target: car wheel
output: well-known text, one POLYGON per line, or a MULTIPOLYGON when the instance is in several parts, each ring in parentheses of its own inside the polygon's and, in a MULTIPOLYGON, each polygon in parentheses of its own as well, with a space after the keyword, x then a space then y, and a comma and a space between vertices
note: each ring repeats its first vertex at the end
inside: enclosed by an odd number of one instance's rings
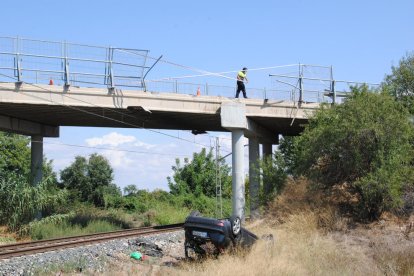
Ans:
POLYGON ((195 255, 194 248, 189 244, 191 243, 185 242, 184 247, 185 251, 185 255, 186 259, 190 260, 194 260, 195 259, 195 255))
POLYGON ((190 258, 189 249, 190 248, 186 245, 184 245, 185 252, 185 256, 188 260, 190 258))
POLYGON ((231 228, 233 236, 235 236, 235 237, 239 235, 241 228, 241 219, 237 216, 232 216, 230 219, 231 224, 231 228))

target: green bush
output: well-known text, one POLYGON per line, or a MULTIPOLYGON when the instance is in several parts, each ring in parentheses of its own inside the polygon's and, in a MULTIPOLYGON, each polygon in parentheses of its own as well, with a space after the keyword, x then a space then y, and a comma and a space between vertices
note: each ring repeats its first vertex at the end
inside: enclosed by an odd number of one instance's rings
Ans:
POLYGON ((272 156, 259 161, 260 167, 257 174, 259 177, 258 181, 262 180, 263 184, 261 188, 260 193, 261 202, 266 204, 271 200, 278 194, 280 194, 285 184, 287 177, 287 169, 285 161, 281 152, 277 150, 272 156))
POLYGON ((360 201, 355 211, 360 218, 376 218, 385 210, 394 210, 400 206, 403 188, 408 185, 412 185, 411 163, 413 159, 413 149, 411 143, 413 139, 413 127, 409 121, 409 112, 392 98, 384 93, 374 93, 364 86, 353 88, 352 96, 342 104, 329 108, 323 106, 309 122, 302 135, 295 140, 296 170, 297 175, 303 174, 309 177, 319 188, 330 189, 337 184, 350 183, 354 193, 359 195, 360 201))
POLYGON ((122 227, 120 226, 104 220, 99 219, 89 221, 84 227, 80 224, 73 224, 68 221, 64 221, 58 224, 50 222, 48 223, 38 224, 32 227, 30 231, 30 235, 33 240, 39 240, 73 236, 105 232, 113 231, 122 229, 122 227))
POLYGON ((66 214, 60 214, 47 217, 32 222, 26 225, 22 229, 21 234, 30 236, 34 239, 47 239, 51 238, 69 236, 87 234, 101 232, 111 231, 130 228, 132 227, 132 222, 126 214, 120 210, 115 209, 105 210, 98 209, 91 204, 77 204, 71 207, 72 211, 66 214))
POLYGON ((46 209, 50 212, 62 205, 66 202, 67 194, 65 190, 57 191, 51 191, 47 188, 50 186, 47 179, 35 186, 31 186, 27 181, 27 179, 23 176, 10 173, 7 177, 0 179, 0 223, 7 225, 10 230, 13 231, 19 230, 21 226, 32 221, 39 212, 46 209))

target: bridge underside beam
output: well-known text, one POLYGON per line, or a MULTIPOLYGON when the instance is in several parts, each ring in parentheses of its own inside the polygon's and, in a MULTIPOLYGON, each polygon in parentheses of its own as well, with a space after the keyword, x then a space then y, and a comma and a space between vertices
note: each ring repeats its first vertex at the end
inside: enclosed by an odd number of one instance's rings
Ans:
POLYGON ((247 127, 244 132, 245 136, 248 138, 257 139, 259 143, 279 144, 278 133, 274 134, 269 131, 249 118, 247 118, 246 121, 247 127))
POLYGON ((248 138, 253 138, 259 141, 259 143, 263 143, 278 144, 278 133, 273 133, 251 119, 246 116, 246 108, 243 103, 231 102, 226 102, 221 104, 221 123, 222 127, 230 130, 235 129, 243 129, 244 135, 248 138))
POLYGON ((59 137, 59 126, 53 126, 45 125, 17 118, 1 115, 0 116, 0 130, 3 131, 15 133, 30 136, 54 137, 59 137))

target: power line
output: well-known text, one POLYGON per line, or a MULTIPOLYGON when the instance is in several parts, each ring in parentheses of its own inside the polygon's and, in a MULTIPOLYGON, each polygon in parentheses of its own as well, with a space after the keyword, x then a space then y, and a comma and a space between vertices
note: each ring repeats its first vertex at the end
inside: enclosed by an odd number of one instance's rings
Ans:
MULTIPOLYGON (((209 76, 220 75, 230 73, 235 73, 241 70, 231 70, 233 71, 217 72, 218 73, 209 72, 205 71, 208 73, 193 75, 188 75, 173 77, 169 77, 153 80, 147 80, 150 81, 158 81, 167 80, 178 79, 189 78, 198 77, 209 76)), ((296 66, 298 66, 298 64, 287 64, 289 65, 285 65, 266 67, 256 68, 248 69, 248 71, 253 71, 266 70, 280 68, 296 66)), ((230 78, 230 79, 234 80, 238 80, 235 78, 230 78)))
MULTIPOLYGON (((234 78, 229 77, 224 75, 218 74, 220 73, 215 73, 200 69, 184 65, 168 61, 164 59, 161 59, 158 61, 168 64, 182 68, 193 71, 206 74, 210 74, 225 78, 234 80, 234 78)), ((126 50, 119 50, 121 51, 129 53, 134 55, 143 56, 143 55, 138 53, 126 50)), ((156 59, 158 60, 159 58, 152 57, 150 56, 146 56, 151 59, 156 59)))
POLYGON ((128 150, 124 149, 120 149, 104 147, 89 146, 73 144, 61 143, 57 143, 33 140, 31 140, 31 142, 43 144, 48 144, 55 145, 72 147, 85 148, 92 149, 105 150, 121 152, 133 153, 142 154, 158 155, 167 156, 175 156, 175 157, 179 156, 186 157, 190 157, 189 155, 164 153, 151 152, 147 151, 128 150))
MULTIPOLYGON (((191 154, 185 154, 161 153, 145 151, 130 150, 124 149, 120 149, 104 147, 89 146, 74 144, 61 143, 57 143, 46 141, 31 140, 32 143, 46 144, 71 147, 85 148, 92 149, 105 150, 121 152, 134 153, 141 154, 158 155, 167 156, 171 156, 178 157, 176 156, 187 157, 191 157, 191 154)), ((12 140, 17 140, 17 138, 11 137, 6 137, 7 139, 12 140)), ((225 158, 230 155, 231 155, 231 153, 219 159, 221 160, 225 158)), ((219 136, 215 138, 219 139, 219 136)))

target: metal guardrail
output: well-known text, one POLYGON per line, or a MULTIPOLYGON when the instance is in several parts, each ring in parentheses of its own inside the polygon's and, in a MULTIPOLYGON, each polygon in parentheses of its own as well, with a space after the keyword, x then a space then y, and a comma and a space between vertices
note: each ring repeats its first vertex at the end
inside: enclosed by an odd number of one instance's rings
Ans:
POLYGON ((143 76, 149 68, 146 64, 149 50, 106 47, 80 44, 65 42, 61 42, 38 40, 14 37, 0 37, 0 70, 8 75, 13 76, 19 82, 23 81, 30 83, 44 83, 45 80, 59 82, 66 86, 75 85, 80 86, 85 84, 99 86, 106 86, 113 89, 115 86, 128 87, 142 87, 143 76))
MULTIPOLYGON (((234 97, 236 93, 236 86, 230 86, 216 85, 205 83, 206 84, 196 83, 189 83, 174 81, 153 81, 149 80, 145 81, 148 92, 159 92, 185 94, 196 95, 198 90, 201 95, 228 97, 234 97)), ((295 102, 299 102, 299 91, 296 89, 287 90, 280 89, 254 88, 246 87, 248 98, 260 99, 285 100, 295 102)), ((329 102, 330 98, 325 90, 306 90, 304 100, 302 101, 311 102, 329 102)))
MULTIPOLYGON (((129 89, 136 88, 151 92, 160 92, 198 95, 197 91, 202 95, 229 97, 234 97, 236 93, 236 86, 227 86, 202 83, 179 82, 175 80, 167 81, 146 80, 145 77, 161 57, 150 66, 145 65, 149 58, 147 50, 96 46, 72 43, 29 39, 16 37, 0 37, 0 81, 10 82, 13 78, 16 82, 37 83, 52 83, 65 86, 101 87, 129 89), (9 76, 8 80, 3 76, 9 76)), ((277 89, 257 88, 246 87, 249 98, 283 100, 298 102, 335 102, 336 98, 337 85, 340 81, 334 82, 332 75, 332 67, 307 65, 299 65, 298 75, 270 75, 271 79, 275 79, 280 86, 274 85, 277 89), (305 69, 313 68, 329 71, 327 77, 321 79, 304 76, 305 69)))

